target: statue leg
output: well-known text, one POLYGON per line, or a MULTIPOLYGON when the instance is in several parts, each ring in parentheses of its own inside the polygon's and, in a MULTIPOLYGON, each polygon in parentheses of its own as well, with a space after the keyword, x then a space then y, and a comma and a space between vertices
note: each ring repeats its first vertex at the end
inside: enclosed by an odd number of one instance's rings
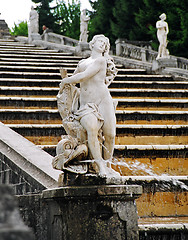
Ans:
POLYGON ((99 110, 104 119, 104 123, 102 128, 104 139, 105 137, 103 152, 103 157, 105 160, 110 159, 112 159, 114 149, 116 132, 116 119, 114 110, 113 101, 112 101, 107 98, 108 99, 104 99, 99 108, 99 110))
POLYGON ((99 127, 99 123, 97 117, 92 113, 88 114, 81 118, 80 122, 87 132, 88 145, 90 152, 92 156, 95 161, 91 164, 96 173, 100 175, 102 177, 107 177, 108 173, 109 174, 107 170, 106 164, 102 157, 101 149, 98 137, 99 127))
POLYGON ((81 124, 87 132, 87 134, 88 146, 93 158, 96 159, 102 159, 101 151, 100 148, 100 144, 98 138, 98 133, 99 129, 98 124, 98 120, 94 114, 92 113, 91 113, 82 117, 80 121, 81 124))

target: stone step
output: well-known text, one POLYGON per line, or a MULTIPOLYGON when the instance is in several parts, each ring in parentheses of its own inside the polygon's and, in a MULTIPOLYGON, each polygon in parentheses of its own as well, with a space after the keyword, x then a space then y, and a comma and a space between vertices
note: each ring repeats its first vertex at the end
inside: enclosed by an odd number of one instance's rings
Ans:
POLYGON ((120 97, 124 96, 129 97, 165 97, 180 98, 184 98, 188 97, 188 90, 182 89, 128 89, 124 88, 120 89, 114 88, 110 88, 110 92, 113 97, 120 97))
POLYGON ((54 60, 58 59, 56 60, 65 59, 72 59, 74 58, 76 60, 81 60, 82 58, 78 56, 71 56, 70 53, 61 53, 45 54, 45 51, 44 54, 40 54, 36 53, 36 54, 33 53, 29 54, 29 52, 24 54, 23 53, 17 54, 19 53, 12 54, 14 53, 7 54, 9 53, 2 52, 4 53, 0 53, 0 59, 3 58, 7 58, 5 59, 11 58, 15 58, 19 59, 19 61, 23 58, 28 59, 28 60, 37 58, 38 59, 48 59, 52 60, 52 59, 54 60))
POLYGON ((128 88, 126 89, 133 88, 140 89, 144 88, 153 89, 188 89, 188 82, 177 81, 171 82, 173 81, 162 81, 164 82, 158 81, 140 81, 135 81, 134 77, 133 80, 134 81, 121 81, 117 80, 118 76, 117 76, 113 82, 111 83, 110 88, 128 88))
MULTIPOLYGON (((1 46, 1 43, 0 45, 0 53, 4 53, 4 52, 9 54, 14 53, 19 53, 17 54, 24 53, 40 53, 38 54, 42 53, 46 53, 44 54, 48 53, 51 54, 60 52, 57 50, 53 50, 41 48, 37 48, 28 46, 1 46)), ((71 56, 71 53, 70 54, 71 56)))
MULTIPOLYGON (((146 111, 148 107, 149 108, 155 110, 165 109, 168 110, 183 110, 181 111, 187 110, 188 106, 188 99, 115 99, 113 100, 118 101, 118 104, 117 109, 127 110, 133 108, 135 108, 135 110, 144 110, 144 107, 146 111)), ((0 106, 3 107, 9 107, 7 106, 14 108, 14 107, 19 108, 28 108, 26 107, 35 108, 39 107, 42 108, 57 108, 57 98, 55 97, 38 97, 34 96, 30 97, 26 96, 27 97, 20 96, 22 97, 16 96, 0 96, 0 106)), ((59 85, 59 81, 57 80, 56 82, 58 86, 59 85)), ((11 82, 12 84, 15 82, 11 82)))
POLYGON ((143 218, 148 217, 180 217, 187 216, 187 192, 188 188, 187 186, 188 180, 188 176, 170 176, 165 174, 160 176, 157 175, 153 176, 146 175, 144 176, 127 176, 123 177, 127 184, 137 184, 143 186, 143 193, 141 197, 136 200, 137 208, 138 212, 138 216, 143 218))
MULTIPOLYGON (((153 125, 121 125, 117 124, 116 129, 116 144, 122 145, 123 144, 164 144, 164 142, 168 144, 182 144, 184 145, 188 144, 188 125, 161 125, 157 126, 153 125)), ((45 141, 49 138, 58 138, 51 144, 57 144, 57 140, 60 140, 62 134, 64 135, 66 134, 62 125, 60 124, 8 124, 9 127, 15 131, 28 139, 36 144, 36 142, 40 142, 45 141)))
MULTIPOLYGON (((120 171, 123 176, 132 176, 149 175, 147 174, 156 175, 164 174, 175 175, 188 175, 188 145, 151 145, 115 145, 114 154, 113 166, 116 170, 120 171)), ((37 146, 54 156, 56 155, 56 145, 39 145, 37 146)))
POLYGON ((4 56, 6 53, 6 57, 14 55, 18 58, 18 57, 23 56, 39 56, 44 57, 42 56, 51 57, 58 57, 69 56, 73 56, 73 54, 71 53, 59 52, 55 50, 36 49, 28 49, 28 51, 26 47, 26 49, 17 49, 16 51, 12 49, 13 50, 4 49, 0 48, 0 56, 4 56))
MULTIPOLYGON (((188 98, 188 90, 178 89, 174 90, 164 89, 109 89, 112 96, 113 97, 144 97, 158 97, 177 98, 188 98)), ((10 87, 6 86, 0 88, 0 95, 31 95, 45 95, 56 96, 58 92, 59 88, 60 87, 55 87, 51 88, 47 87, 10 87)), ((14 76, 17 74, 18 77, 22 76, 26 78, 32 78, 30 77, 37 78, 40 76, 40 78, 58 79, 61 79, 60 73, 52 72, 47 73, 23 72, 17 72, 19 73, 14 72, 14 76)), ((3 79, 7 73, 11 78, 13 74, 5 72, 4 73, 3 71, 2 75, 3 79)))
POLYGON ((14 78, 18 77, 19 78, 32 79, 30 78, 35 79, 61 79, 61 75, 60 75, 59 71, 55 72, 19 72, 21 71, 15 72, 1 71, 0 74, 0 78, 14 78))
MULTIPOLYGON (((120 124, 128 123, 131 124, 138 123, 143 124, 147 123, 148 124, 159 124, 168 122, 170 124, 186 124, 188 120, 188 111, 154 111, 146 110, 148 111, 141 110, 137 111, 129 110, 116 110, 116 115, 117 123, 120 124)), ((6 121, 15 121, 19 120, 23 122, 24 121, 37 122, 42 123, 43 121, 47 121, 46 123, 50 121, 55 121, 59 123, 61 120, 59 113, 57 109, 12 109, 6 108, 8 109, 0 109, 0 120, 6 123, 8 122, 6 121)))
POLYGON ((28 62, 29 61, 25 62, 24 61, 20 62, 17 61, 13 62, 1 61, 0 63, 2 71, 4 69, 10 70, 8 69, 13 69, 14 67, 18 68, 19 67, 21 72, 24 68, 28 69, 32 69, 35 70, 36 68, 39 69, 41 68, 41 70, 47 69, 47 67, 48 67, 53 70, 53 68, 57 68, 59 72, 59 67, 67 68, 72 67, 76 68, 78 61, 72 61, 70 62, 66 60, 63 60, 58 63, 56 62, 36 62, 32 61, 28 62))
POLYGON ((147 217, 138 219, 139 234, 139 238, 143 240, 152 239, 180 239, 187 239, 188 237, 188 218, 186 217, 182 217, 176 216, 178 217, 151 217, 147 218, 147 217))
POLYGON ((171 81, 173 80, 171 76, 169 75, 157 75, 145 74, 147 73, 143 74, 131 74, 133 73, 129 74, 128 73, 126 74, 122 74, 119 72, 118 71, 118 76, 116 78, 117 80, 130 81, 144 81, 148 82, 155 81, 153 82, 158 81, 171 81))
POLYGON ((65 57, 61 59, 47 59, 41 58, 43 59, 37 58, 38 59, 32 58, 34 59, 30 58, 12 58, 0 57, 0 61, 7 62, 7 66, 8 65, 12 63, 18 63, 16 62, 25 64, 29 63, 34 64, 40 63, 39 64, 43 63, 44 64, 54 64, 58 63, 56 64, 63 63, 75 63, 77 64, 81 58, 76 58, 69 56, 69 58, 67 57, 65 57))

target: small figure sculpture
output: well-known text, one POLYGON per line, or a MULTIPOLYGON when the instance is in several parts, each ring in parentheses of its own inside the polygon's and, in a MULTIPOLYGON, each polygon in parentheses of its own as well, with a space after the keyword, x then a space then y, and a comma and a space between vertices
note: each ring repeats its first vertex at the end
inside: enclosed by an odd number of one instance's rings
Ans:
POLYGON ((166 21, 165 23, 166 18, 166 14, 164 13, 159 16, 159 18, 162 20, 157 21, 156 25, 157 31, 157 36, 160 44, 158 50, 158 55, 156 59, 163 58, 169 58, 169 52, 167 48, 168 41, 167 40, 167 35, 169 31, 168 25, 166 21))
POLYGON ((35 10, 33 6, 31 6, 31 9, 29 17, 29 34, 36 33, 40 32, 39 31, 39 15, 37 11, 35 10))
POLYGON ((86 11, 88 10, 84 9, 82 12, 81 16, 80 17, 80 42, 84 42, 87 43, 88 35, 88 22, 90 19, 90 17, 86 15, 86 11))
POLYGON ((117 69, 116 69, 112 59, 108 54, 110 46, 109 39, 102 35, 96 35, 89 44, 92 52, 90 57, 80 61, 75 71, 71 77, 67 77, 65 70, 61 69, 62 80, 57 98, 58 106, 60 114, 63 120, 63 125, 68 135, 63 137, 56 147, 57 154, 52 163, 54 168, 58 169, 71 171, 77 173, 86 173, 87 171, 86 162, 90 162, 89 166, 91 167, 94 172, 103 177, 105 177, 110 174, 119 174, 112 169, 107 160, 111 160, 113 155, 115 140, 116 128, 115 105, 109 92, 108 87, 113 80, 117 73, 117 69), (80 89, 74 85, 78 83, 80 84, 80 89), (89 159, 87 161, 80 161, 85 159, 89 159))

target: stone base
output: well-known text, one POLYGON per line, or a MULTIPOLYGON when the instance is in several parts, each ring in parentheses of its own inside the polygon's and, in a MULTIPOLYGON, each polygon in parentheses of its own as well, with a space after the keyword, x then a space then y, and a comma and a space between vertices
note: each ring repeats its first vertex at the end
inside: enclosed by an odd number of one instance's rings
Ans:
POLYGON ((90 173, 82 175, 83 174, 76 174, 68 172, 63 172, 65 173, 60 174, 58 182, 60 187, 67 186, 84 186, 103 185, 108 185, 112 184, 116 185, 121 184, 119 185, 124 185, 124 181, 122 177, 113 177, 113 176, 109 178, 109 177, 107 178, 101 177, 96 174, 92 174, 90 173))
POLYGON ((49 209, 48 222, 51 226, 47 226, 49 230, 49 239, 53 240, 57 239, 62 240, 74 239, 79 240, 107 240, 111 239, 124 240, 124 239, 131 240, 138 240, 139 237, 136 206, 134 200, 142 194, 142 187, 135 185, 103 185, 99 186, 79 186, 65 187, 48 190, 43 191, 42 197, 47 203, 49 209))
POLYGON ((78 46, 76 47, 75 54, 81 56, 86 57, 90 56, 91 51, 89 47, 89 43, 87 43, 79 42, 78 46))
POLYGON ((31 43, 36 40, 42 40, 41 35, 37 33, 31 33, 33 34, 29 34, 28 37, 28 42, 31 43))
POLYGON ((158 60, 154 60, 152 64, 152 70, 155 71, 161 70, 165 68, 176 68, 177 66, 177 59, 167 58, 159 58, 158 60))

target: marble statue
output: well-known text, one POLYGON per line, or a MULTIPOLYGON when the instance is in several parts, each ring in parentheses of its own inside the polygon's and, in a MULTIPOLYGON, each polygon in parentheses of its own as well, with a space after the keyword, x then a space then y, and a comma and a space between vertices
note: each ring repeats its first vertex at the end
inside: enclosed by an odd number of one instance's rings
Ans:
POLYGON ((33 6, 31 6, 31 9, 29 17, 29 27, 28 31, 29 29, 29 34, 36 33, 40 32, 39 31, 39 15, 37 11, 35 10, 33 6))
POLYGON ((62 139, 58 144, 56 149, 57 155, 53 160, 52 164, 54 168, 83 174, 89 171, 94 172, 101 176, 105 177, 109 174, 119 174, 112 169, 109 160, 111 160, 113 155, 116 131, 116 123, 115 110, 117 103, 114 103, 109 91, 108 87, 115 77, 117 73, 113 60, 108 54, 110 46, 109 39, 102 35, 95 35, 90 43, 91 55, 89 58, 81 60, 72 76, 68 77, 65 70, 61 69, 62 82, 60 84, 60 89, 57 98, 58 108, 63 121, 63 126, 67 134, 62 139), (74 85, 80 83, 80 88, 74 85))
POLYGON ((168 41, 167 40, 167 35, 169 31, 168 25, 166 21, 165 23, 166 18, 166 14, 164 13, 159 16, 159 18, 162 20, 157 21, 156 25, 157 31, 157 37, 159 41, 160 44, 158 50, 158 55, 156 59, 163 58, 169 58, 169 52, 167 48, 168 41))
POLYGON ((80 42, 87 42, 88 36, 88 22, 90 19, 90 17, 86 15, 86 11, 88 10, 85 9, 81 11, 83 12, 82 13, 80 17, 80 42))

